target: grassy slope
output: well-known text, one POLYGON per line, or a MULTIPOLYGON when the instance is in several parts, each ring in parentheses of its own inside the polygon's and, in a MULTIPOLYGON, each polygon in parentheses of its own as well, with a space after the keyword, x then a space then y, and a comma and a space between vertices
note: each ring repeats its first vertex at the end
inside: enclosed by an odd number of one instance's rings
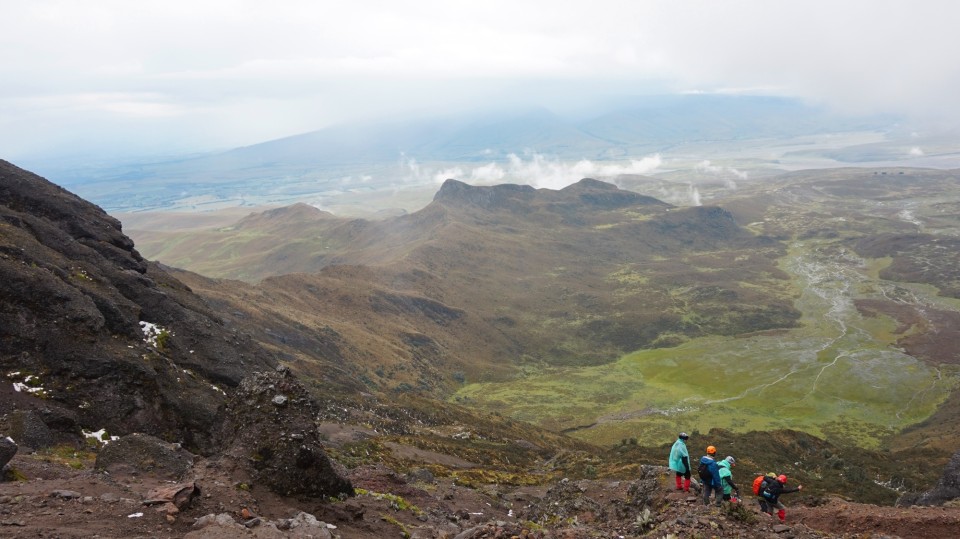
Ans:
MULTIPOLYGON (((257 290, 257 318, 280 314, 309 328, 330 327, 338 334, 351 376, 370 389, 417 387, 444 392, 461 379, 469 383, 458 396, 467 402, 557 429, 574 428, 577 436, 606 445, 631 436, 656 444, 679 429, 725 427, 736 436, 754 429, 797 428, 845 442, 943 450, 950 446, 936 431, 956 432, 956 415, 948 412, 957 378, 949 357, 933 354, 956 337, 946 324, 931 333, 931 312, 948 320, 958 305, 936 295, 936 288, 893 281, 912 274, 904 269, 944 250, 902 251, 882 239, 916 231, 918 220, 942 235, 957 230, 949 172, 907 171, 904 175, 844 170, 797 174, 755 191, 742 189, 724 205, 756 233, 779 241, 761 240, 701 208, 674 212, 650 207, 576 211, 555 201, 517 207, 476 208, 441 204, 384 225, 364 222, 339 222, 343 248, 330 259, 380 265, 376 276, 357 281, 349 270, 339 270, 322 304, 297 291, 333 275, 325 269, 322 276, 270 279, 257 290), (371 310, 365 286, 431 299, 467 314, 461 323, 443 325, 400 311, 389 324, 371 310), (411 331, 431 338, 434 356, 402 339, 411 331), (947 405, 936 414, 940 427, 924 421, 945 398, 947 405), (660 346, 610 362, 624 351, 660 346), (921 421, 903 437, 895 436, 901 427, 921 421), (792 307, 796 304, 804 314, 799 328, 792 307), (882 238, 865 249, 864 238, 882 238)), ((324 377, 310 350, 294 350, 306 371, 324 377)), ((255 256, 243 262, 254 271, 269 272, 269 264, 255 256)), ((275 240, 296 236, 289 222, 272 233, 275 240)), ((322 245, 308 241, 305 253, 322 252, 322 245)), ((935 281, 943 272, 926 273, 925 282, 935 281)), ((242 235, 228 239, 242 246, 242 235)))
MULTIPOLYGON (((606 443, 634 436, 649 444, 680 429, 722 427, 741 432, 759 429, 791 428, 875 447, 906 426, 922 421, 936 411, 957 386, 956 356, 949 343, 957 337, 955 324, 930 324, 960 310, 958 303, 936 295, 937 289, 885 280, 893 274, 881 268, 895 262, 900 268, 916 262, 918 251, 925 265, 948 269, 955 250, 921 248, 909 242, 910 249, 894 249, 895 243, 872 245, 872 257, 892 256, 874 263, 857 255, 854 249, 866 237, 880 239, 916 228, 916 223, 904 219, 903 205, 912 207, 918 220, 933 215, 942 227, 946 221, 941 208, 950 203, 952 174, 926 171, 887 175, 842 170, 831 175, 822 173, 792 179, 752 199, 736 201, 730 207, 746 209, 740 214, 766 233, 789 239, 791 249, 780 265, 791 276, 799 307, 804 313, 801 329, 735 338, 705 337, 671 348, 636 352, 609 366, 531 372, 509 384, 484 384, 465 387, 455 399, 553 427, 569 429, 576 437, 606 443)), ((912 444, 943 447, 942 437, 920 433, 911 429, 912 444)), ((948 292, 955 276, 942 272, 924 272, 925 279, 946 274, 940 281, 948 292)))

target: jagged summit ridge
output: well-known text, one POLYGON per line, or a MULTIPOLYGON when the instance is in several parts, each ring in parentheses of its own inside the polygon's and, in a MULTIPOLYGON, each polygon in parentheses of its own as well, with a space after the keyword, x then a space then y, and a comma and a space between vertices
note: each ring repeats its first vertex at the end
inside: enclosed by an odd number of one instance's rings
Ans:
POLYGON ((434 202, 454 206, 472 206, 490 210, 504 209, 517 210, 539 204, 550 206, 575 204, 580 205, 585 209, 596 207, 611 209, 636 205, 671 207, 671 205, 652 197, 621 189, 613 184, 589 178, 585 178, 560 190, 542 188, 538 189, 528 185, 504 184, 489 186, 475 186, 453 179, 447 179, 434 197, 434 202))
POLYGON ((491 186, 473 186, 454 179, 447 179, 434 197, 434 201, 448 205, 470 205, 488 209, 494 209, 522 202, 530 203, 537 191, 532 187, 526 185, 506 184, 491 186))

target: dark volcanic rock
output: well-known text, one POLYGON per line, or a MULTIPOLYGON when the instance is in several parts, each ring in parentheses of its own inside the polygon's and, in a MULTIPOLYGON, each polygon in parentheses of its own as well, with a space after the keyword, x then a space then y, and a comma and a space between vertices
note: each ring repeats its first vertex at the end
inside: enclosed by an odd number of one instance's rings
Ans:
POLYGON ((97 456, 95 468, 116 473, 145 473, 158 477, 175 480, 180 478, 192 467, 194 456, 181 448, 178 444, 170 444, 150 435, 131 434, 109 443, 101 449, 97 456))
POLYGON ((316 425, 317 409, 306 390, 288 370, 282 367, 275 371, 255 373, 242 381, 233 397, 225 408, 219 438, 224 449, 224 459, 247 471, 254 482, 263 484, 281 495, 319 497, 353 493, 353 488, 344 468, 327 456, 317 433, 316 425))
POLYGON ((527 185, 504 184, 493 186, 473 186, 451 179, 445 181, 435 196, 434 201, 453 207, 473 206, 490 210, 505 210, 515 212, 529 212, 535 205, 542 204, 559 213, 583 210, 584 206, 594 208, 612 209, 633 206, 656 206, 665 208, 672 206, 657 199, 629 191, 620 189, 614 185, 588 178, 586 178, 561 190, 537 189, 527 185))
POLYGON ((943 473, 936 486, 932 489, 922 494, 914 500, 911 500, 912 504, 917 505, 941 505, 949 501, 960 498, 960 450, 953 455, 945 468, 943 473))
POLYGON ((0 470, 14 457, 18 450, 18 445, 13 440, 6 436, 0 434, 0 470))
POLYGON ((536 191, 532 186, 506 184, 502 185, 477 187, 452 179, 447 179, 442 185, 434 197, 434 201, 454 206, 470 205, 488 209, 521 210, 528 207, 530 203, 536 196, 536 191))
POLYGON ((23 408, 61 409, 60 420, 45 422, 52 430, 76 432, 79 425, 94 431, 106 427, 113 433, 144 432, 182 441, 197 449, 205 450, 217 408, 226 398, 219 386, 235 386, 247 372, 274 366, 273 358, 244 335, 230 329, 204 302, 157 265, 144 260, 121 230, 120 223, 102 210, 38 176, 0 160, 0 368, 7 374, 18 371, 43 387, 43 393, 0 403, 0 414, 23 408), (141 321, 156 325, 162 337, 152 343, 145 342, 141 321))
POLYGON ((19 444, 32 449, 39 449, 48 447, 54 444, 54 434, 42 419, 37 414, 32 411, 23 411, 19 410, 11 414, 10 421, 10 434, 14 439, 19 441, 19 444))

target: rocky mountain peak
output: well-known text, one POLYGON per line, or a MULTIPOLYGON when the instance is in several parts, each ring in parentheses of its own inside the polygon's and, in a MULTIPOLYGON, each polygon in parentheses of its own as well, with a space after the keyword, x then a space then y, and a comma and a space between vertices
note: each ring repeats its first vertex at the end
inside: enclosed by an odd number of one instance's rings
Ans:
POLYGON ((513 206, 519 203, 527 203, 532 200, 536 193, 534 188, 526 185, 506 184, 491 186, 474 186, 452 179, 447 179, 442 185, 440 189, 434 197, 434 201, 447 205, 456 206, 474 206, 491 210, 513 206))
POLYGON ((14 383, 12 391, 6 384, 0 394, 16 393, 0 400, 0 414, 38 410, 39 421, 54 432, 79 437, 81 429, 93 431, 105 428, 112 433, 146 432, 203 450, 209 439, 209 428, 228 388, 237 385, 250 367, 271 367, 275 361, 246 335, 226 326, 217 313, 159 266, 144 260, 121 230, 120 223, 95 206, 40 177, 6 162, 0 162, 0 319, 0 372, 14 383))

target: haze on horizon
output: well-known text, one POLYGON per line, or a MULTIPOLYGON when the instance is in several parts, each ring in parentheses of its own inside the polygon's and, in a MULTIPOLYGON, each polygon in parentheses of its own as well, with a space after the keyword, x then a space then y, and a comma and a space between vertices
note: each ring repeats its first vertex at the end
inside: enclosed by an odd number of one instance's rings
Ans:
POLYGON ((953 27, 960 18, 960 4, 949 1, 791 1, 787 2, 635 1, 602 0, 586 3, 488 1, 482 4, 364 0, 347 4, 291 0, 271 4, 247 1, 0 0, 0 67, 5 83, 0 86, 0 146, 5 160, 30 159, 81 154, 111 156, 197 152, 247 145, 342 123, 456 113, 487 107, 543 107, 569 115, 627 96, 691 92, 784 95, 849 113, 895 113, 932 126, 953 126, 960 117, 960 64, 953 59, 960 37, 953 27))

